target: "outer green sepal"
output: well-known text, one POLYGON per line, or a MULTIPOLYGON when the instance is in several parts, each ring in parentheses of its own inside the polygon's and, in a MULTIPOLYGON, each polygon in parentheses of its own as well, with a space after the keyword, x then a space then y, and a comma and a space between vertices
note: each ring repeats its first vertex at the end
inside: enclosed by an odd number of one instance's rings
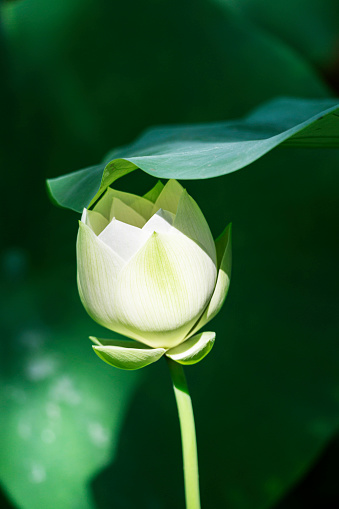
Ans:
POLYGON ((142 368, 160 359, 165 354, 166 350, 162 348, 151 348, 135 341, 113 340, 106 340, 90 337, 90 339, 94 342, 93 349, 98 356, 100 358, 109 365, 122 369, 129 370, 134 370, 142 368))
POLYGON ((164 186, 160 180, 158 180, 158 181, 152 189, 146 193, 143 197, 153 203, 155 203, 157 199, 162 191, 164 187, 164 186))
POLYGON ((213 332, 203 332, 194 336, 187 340, 183 343, 178 346, 167 351, 166 356, 179 363, 184 365, 188 365, 195 364, 201 361, 211 350, 214 344, 216 334, 213 332))

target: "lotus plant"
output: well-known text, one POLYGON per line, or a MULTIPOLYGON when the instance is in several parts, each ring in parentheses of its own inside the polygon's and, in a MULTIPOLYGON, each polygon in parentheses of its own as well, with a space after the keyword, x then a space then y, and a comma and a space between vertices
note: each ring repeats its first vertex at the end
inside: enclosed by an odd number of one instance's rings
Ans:
POLYGON ((197 203, 176 180, 170 180, 164 185, 159 182, 143 197, 109 188, 91 211, 84 209, 79 226, 77 245, 77 279, 80 298, 89 315, 101 325, 131 339, 127 340, 108 340, 91 337, 95 353, 108 364, 126 370, 138 369, 154 362, 165 356, 169 365, 177 401, 182 435, 187 509, 196 509, 200 508, 196 443, 193 413, 182 364, 194 364, 200 361, 210 352, 215 340, 215 332, 199 332, 221 309, 229 288, 231 268, 231 225, 228 225, 220 237, 214 241, 209 227, 197 203))

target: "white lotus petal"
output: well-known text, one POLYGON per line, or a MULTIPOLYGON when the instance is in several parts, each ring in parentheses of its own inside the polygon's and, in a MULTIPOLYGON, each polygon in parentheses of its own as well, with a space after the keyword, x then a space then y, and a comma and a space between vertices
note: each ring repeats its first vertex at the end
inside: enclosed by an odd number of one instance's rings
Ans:
POLYGON ((108 222, 106 218, 99 213, 91 210, 84 209, 83 212, 81 219, 82 222, 89 226, 96 235, 99 235, 104 228, 108 225, 108 222))
POLYGON ((96 236, 88 226, 79 221, 79 229, 77 241, 77 273, 78 287, 81 300, 86 310, 92 318, 100 324, 119 333, 133 337, 126 328, 115 321, 115 301, 114 290, 116 286, 117 277, 125 262, 96 236))
POLYGON ((214 344, 215 338, 215 332, 204 332, 194 336, 187 340, 183 343, 176 347, 167 351, 166 356, 177 362, 181 364, 188 365, 194 364, 200 361, 209 353, 212 348, 214 344))
POLYGON ((172 226, 175 215, 167 211, 160 209, 149 220, 143 227, 142 229, 151 233, 155 232, 160 233, 168 233, 173 230, 172 226))
POLYGON ((216 285, 211 299, 204 313, 196 325, 189 334, 189 338, 191 336, 200 329, 214 317, 220 310, 226 298, 230 284, 232 260, 231 239, 231 224, 229 224, 221 235, 216 241, 216 245, 218 269, 218 275, 216 285))
POLYGON ((175 214, 177 211, 178 204, 182 193, 184 190, 182 186, 176 180, 172 179, 167 182, 154 204, 153 213, 160 209, 166 210, 175 214))
POLYGON ((117 282, 116 301, 116 314, 118 321, 135 334, 135 338, 153 347, 163 347, 170 348, 179 344, 194 324, 205 308, 210 299, 215 285, 216 275, 216 266, 207 254, 194 242, 183 235, 159 234, 153 233, 147 242, 127 264, 119 274, 117 282))
POLYGON ((126 262, 137 252, 148 239, 152 232, 138 228, 129 224, 120 221, 114 218, 101 233, 98 238, 103 242, 126 262))
POLYGON ((108 341, 95 338, 91 338, 94 343, 100 343, 92 347, 93 349, 98 356, 105 362, 117 368, 128 370, 134 370, 139 369, 159 360, 164 354, 166 350, 162 348, 149 348, 136 342, 136 346, 129 341, 112 340, 108 341))
MULTIPOLYGON (((142 197, 129 193, 127 193, 110 188, 108 188, 103 198, 99 200, 97 204, 93 209, 101 213, 106 217, 108 204, 112 207, 113 199, 117 199, 121 201, 126 205, 130 207, 147 220, 152 215, 153 209, 153 204, 148 200, 142 197)), ((110 214, 109 219, 111 220, 113 217, 111 208, 109 212, 110 214)))
POLYGON ((215 244, 208 224, 202 212, 197 204, 191 196, 184 190, 181 195, 174 222, 174 227, 199 244, 208 254, 216 264, 216 253, 215 244))
POLYGON ((87 212, 88 212, 86 208, 84 208, 82 213, 81 220, 84 224, 87 224, 87 212))
POLYGON ((159 180, 153 188, 144 195, 144 198, 154 203, 157 199, 164 187, 163 183, 159 180))
POLYGON ((141 228, 143 227, 146 221, 144 217, 142 216, 132 208, 127 205, 117 198, 113 198, 112 208, 110 216, 111 214, 112 219, 115 218, 122 222, 127 223, 136 227, 141 228))

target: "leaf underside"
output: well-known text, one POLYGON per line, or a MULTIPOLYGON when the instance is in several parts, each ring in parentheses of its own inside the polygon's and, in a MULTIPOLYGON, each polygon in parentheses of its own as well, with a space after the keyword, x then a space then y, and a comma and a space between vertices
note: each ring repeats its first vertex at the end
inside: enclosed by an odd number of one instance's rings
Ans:
POLYGON ((47 186, 51 199, 58 205, 80 212, 91 205, 99 198, 106 188, 119 178, 138 168, 155 177, 181 179, 205 179, 219 176, 236 171, 248 165, 280 145, 287 147, 339 147, 339 108, 338 99, 316 99, 278 98, 263 105, 242 119, 218 123, 175 126, 162 126, 149 129, 133 143, 110 152, 101 165, 94 166, 47 181, 47 186))

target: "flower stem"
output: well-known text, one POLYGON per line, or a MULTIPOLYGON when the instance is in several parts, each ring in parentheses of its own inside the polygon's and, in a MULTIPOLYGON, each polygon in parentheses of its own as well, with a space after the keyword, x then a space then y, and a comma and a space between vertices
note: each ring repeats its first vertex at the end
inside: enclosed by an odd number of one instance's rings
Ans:
POLYGON ((196 436, 194 418, 192 404, 183 368, 180 364, 166 357, 170 372, 178 410, 181 433, 183 457, 184 476, 186 503, 186 509, 200 509, 199 479, 198 470, 198 462, 196 436))

